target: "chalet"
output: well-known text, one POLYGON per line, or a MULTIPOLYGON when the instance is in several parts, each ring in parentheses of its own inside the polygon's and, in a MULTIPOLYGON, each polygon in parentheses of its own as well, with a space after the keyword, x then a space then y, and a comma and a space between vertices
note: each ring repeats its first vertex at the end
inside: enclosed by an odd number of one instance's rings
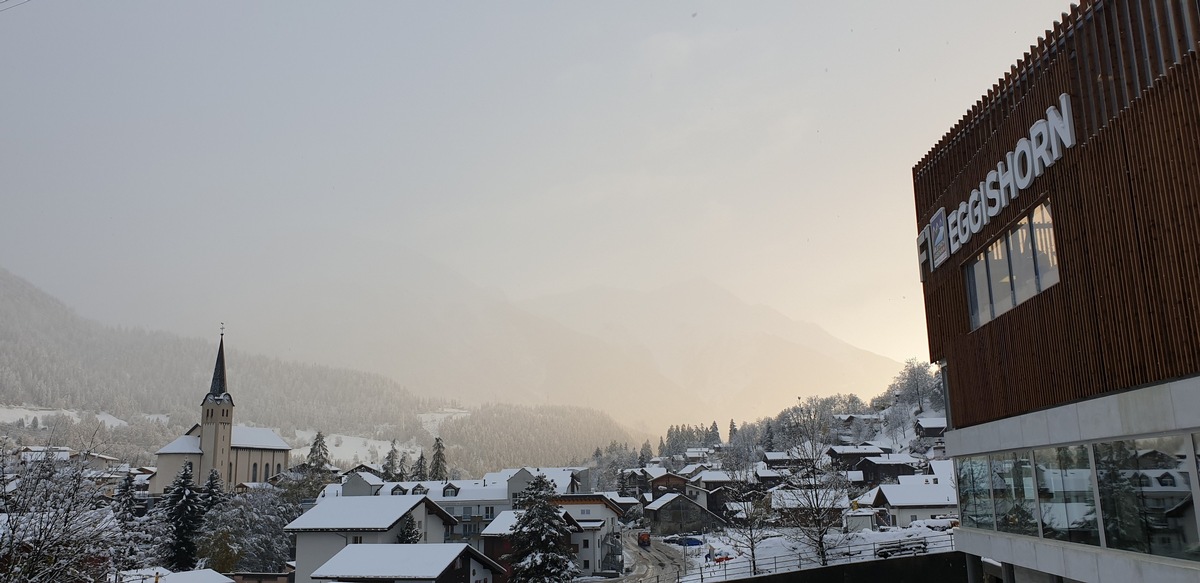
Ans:
POLYGON ((830 459, 833 464, 845 469, 852 469, 862 459, 867 457, 883 455, 884 452, 878 447, 870 446, 843 445, 828 447, 824 452, 830 459))
POLYGON ((678 493, 669 493, 661 496, 645 507, 645 515, 650 525, 651 532, 660 535, 676 534, 683 532, 695 532, 711 530, 724 525, 725 521, 720 517, 686 496, 678 493))
POLYGON ((572 535, 571 543, 578 549, 578 564, 584 577, 595 575, 601 572, 620 574, 624 568, 622 547, 619 535, 618 519, 623 513, 620 507, 606 496, 599 494, 568 494, 555 497, 554 502, 576 521, 582 530, 572 535))
POLYGON ((881 455, 862 458, 853 468, 862 472, 862 478, 864 482, 870 484, 897 483, 899 476, 914 475, 920 460, 905 454, 885 454, 881 455))
POLYGON ((957 496, 953 484, 937 483, 936 476, 901 476, 901 484, 885 484, 872 489, 857 499, 860 505, 886 510, 890 516, 890 524, 903 527, 916 520, 930 519, 938 516, 957 513, 957 496))
POLYGON ((666 472, 650 480, 649 484, 650 488, 649 494, 655 499, 669 493, 683 493, 689 480, 686 478, 670 472, 666 472))
POLYGON ((850 508, 850 499, 843 489, 828 489, 816 488, 806 489, 778 488, 771 491, 770 505, 773 511, 785 523, 802 524, 816 516, 835 516, 840 519, 843 512, 850 508))
POLYGON ((503 567, 479 551, 463 543, 442 543, 419 545, 386 545, 352 544, 344 547, 317 568, 312 575, 313 580, 349 583, 414 582, 431 583, 494 583, 502 578, 503 567))
POLYGON ((945 417, 929 417, 925 418, 918 418, 915 422, 914 429, 917 436, 923 438, 942 438, 946 429, 947 422, 945 417))
POLYGON ((295 582, 300 583, 312 583, 314 571, 348 545, 391 545, 397 543, 404 517, 411 516, 422 536, 422 543, 443 543, 447 526, 453 525, 458 521, 425 495, 402 496, 338 496, 325 499, 286 526, 283 531, 295 535, 297 564, 295 582))

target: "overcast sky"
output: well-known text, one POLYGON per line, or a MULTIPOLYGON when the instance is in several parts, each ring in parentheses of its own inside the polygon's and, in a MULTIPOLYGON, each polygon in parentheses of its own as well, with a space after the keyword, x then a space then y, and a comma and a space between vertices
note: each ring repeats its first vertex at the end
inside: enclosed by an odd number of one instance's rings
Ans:
MULTIPOLYGON (((302 254, 320 247, 346 258, 365 287, 387 267, 388 253, 420 255, 515 300, 599 284, 639 290, 702 276, 746 299, 819 324, 852 344, 898 359, 928 356, 916 259, 911 167, 1070 5, 1066 1, 694 3, 676 2, 83 2, 7 0, 0 17, 0 266, 32 281, 90 318, 211 337, 220 319, 211 300, 238 280, 273 262, 304 263, 302 254)), ((221 302, 260 303, 264 298, 235 297, 221 302)))

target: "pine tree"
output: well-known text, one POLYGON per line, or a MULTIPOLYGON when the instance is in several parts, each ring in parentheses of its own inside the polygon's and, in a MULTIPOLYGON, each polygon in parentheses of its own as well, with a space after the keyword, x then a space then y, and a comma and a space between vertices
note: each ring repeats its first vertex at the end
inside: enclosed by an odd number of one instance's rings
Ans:
POLYGON ((281 491, 270 489, 256 489, 233 497, 215 508, 205 517, 203 532, 198 538, 198 554, 206 559, 209 567, 220 572, 241 571, 274 571, 289 558, 291 537, 282 530, 290 522, 300 515, 300 507, 283 499, 281 491))
POLYGON ((396 482, 408 481, 408 469, 409 459, 406 452, 401 454, 397 467, 396 474, 396 482))
POLYGON ((224 489, 219 471, 215 468, 210 470, 206 481, 200 489, 200 497, 204 513, 206 514, 214 508, 227 500, 228 496, 224 489))
POLYGON ((553 502, 555 491, 550 481, 543 475, 538 475, 515 497, 514 506, 521 511, 512 531, 512 552, 503 558, 512 565, 512 573, 509 578, 509 583, 559 583, 569 581, 580 574, 569 545, 570 530, 558 507, 553 502))
POLYGON ((448 471, 445 453, 445 448, 441 437, 435 438, 434 450, 430 464, 429 473, 429 479, 443 481, 448 480, 448 471))
POLYGON ((640 448, 639 459, 640 467, 645 467, 645 462, 648 462, 654 455, 652 447, 649 440, 646 440, 640 448))
POLYGON ((399 527, 399 531, 397 535, 397 544, 416 544, 422 542, 423 537, 421 532, 417 527, 415 520, 410 512, 402 517, 399 527))
POLYGON ((774 437, 774 433, 772 425, 769 420, 766 420, 760 444, 766 451, 775 451, 774 437))
POLYGON ((728 440, 731 444, 734 438, 737 434, 738 429, 733 419, 730 420, 728 435, 728 440))
POLYGON ((704 445, 715 445, 721 443, 721 439, 718 426, 716 422, 717 421, 713 421, 709 429, 708 434, 708 443, 704 445))
POLYGON ((325 442, 325 437, 322 432, 318 431, 315 436, 306 460, 310 471, 324 471, 330 460, 328 447, 325 442))
POLYGON ((423 451, 422 452, 413 466, 411 479, 415 481, 424 481, 429 479, 426 460, 423 451))
POLYGON ((203 520, 203 503, 193 481, 191 462, 185 462, 170 486, 166 490, 155 511, 158 521, 163 526, 163 536, 160 540, 160 553, 166 566, 173 570, 190 570, 196 565, 197 549, 196 539, 203 520))
POLYGON ((660 442, 658 446, 658 456, 662 457, 667 455, 666 452, 666 446, 664 440, 660 435, 660 442))
POLYGON ((394 438, 390 443, 390 448, 385 458, 383 466, 384 480, 394 482, 401 481, 399 476, 403 472, 400 468, 400 455, 397 447, 397 443, 394 438))

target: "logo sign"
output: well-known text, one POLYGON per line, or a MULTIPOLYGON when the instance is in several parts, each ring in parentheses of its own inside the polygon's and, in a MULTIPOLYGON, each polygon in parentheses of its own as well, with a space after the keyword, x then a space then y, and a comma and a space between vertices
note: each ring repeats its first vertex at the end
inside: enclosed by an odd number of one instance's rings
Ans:
MULTIPOLYGON (((928 264, 929 273, 936 269, 1002 212, 1048 168, 1062 157, 1065 150, 1077 144, 1070 95, 1060 94, 1058 106, 1047 107, 1046 117, 1037 121, 1030 127, 1028 137, 1022 137, 997 165, 995 170, 991 170, 957 207, 939 208, 917 238, 919 259, 922 264, 928 264)), ((926 273, 922 270, 922 281, 926 273)))

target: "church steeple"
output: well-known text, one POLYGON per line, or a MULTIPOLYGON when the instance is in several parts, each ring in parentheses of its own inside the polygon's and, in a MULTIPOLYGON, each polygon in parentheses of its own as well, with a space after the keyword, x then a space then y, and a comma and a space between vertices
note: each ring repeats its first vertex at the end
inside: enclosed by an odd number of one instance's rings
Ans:
POLYGON ((219 397, 224 394, 228 394, 223 346, 223 331, 222 333, 209 394, 214 397, 219 397))

